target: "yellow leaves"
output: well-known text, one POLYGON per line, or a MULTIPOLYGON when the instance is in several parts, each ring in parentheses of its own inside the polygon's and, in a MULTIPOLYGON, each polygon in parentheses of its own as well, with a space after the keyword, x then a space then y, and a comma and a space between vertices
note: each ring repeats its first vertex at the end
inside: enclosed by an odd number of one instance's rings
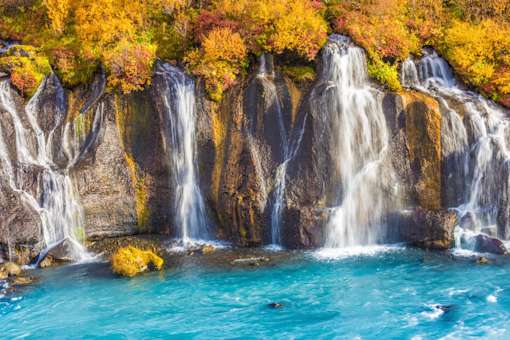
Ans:
POLYGON ((479 24, 473 24, 466 22, 455 20, 452 25, 446 32, 442 49, 448 59, 459 72, 472 83, 478 86, 485 84, 493 77, 497 65, 501 61, 506 62, 506 56, 510 49, 510 28, 502 26, 489 19, 483 21, 479 24))
POLYGON ((327 23, 311 0, 215 0, 213 6, 216 10, 225 14, 225 17, 239 23, 239 30, 251 50, 256 53, 263 52, 281 53, 285 51, 292 51, 308 59, 313 59, 319 50, 326 42, 327 28, 327 23))
POLYGON ((108 48, 113 44, 122 39, 127 40, 135 40, 137 32, 143 21, 140 13, 143 9, 137 1, 117 0, 89 1, 84 0, 76 11, 76 30, 78 37, 83 44, 83 49, 85 56, 92 59, 102 55, 104 50, 108 48))
POLYGON ((313 60, 321 47, 326 43, 327 35, 327 26, 324 20, 314 9, 309 1, 295 0, 287 3, 286 14, 276 20, 274 32, 269 39, 275 52, 280 53, 286 50, 294 51, 310 60, 313 60))
POLYGON ((189 67, 195 75, 203 77, 206 83, 206 88, 211 98, 216 101, 220 100, 225 89, 232 85, 242 69, 246 67, 247 51, 243 40, 239 33, 234 33, 230 28, 216 28, 209 32, 203 40, 201 49, 196 49, 191 51, 186 55, 185 60, 189 67))
POLYGON ((222 60, 231 63, 235 63, 240 61, 245 58, 247 53, 246 48, 244 45, 244 41, 238 33, 234 33, 228 28, 213 29, 206 37, 202 43, 202 47, 204 52, 204 56, 208 59, 215 60, 222 60))
POLYGON ((402 86, 400 82, 398 74, 397 65, 391 65, 374 56, 369 61, 367 67, 369 75, 392 91, 396 92, 401 90, 402 86))
POLYGON ((119 248, 114 254, 111 259, 111 263, 113 272, 119 275, 127 277, 133 277, 149 270, 161 270, 164 264, 164 260, 152 251, 148 250, 142 250, 133 246, 126 246, 128 247, 119 248))
POLYGON ((60 34, 64 31, 70 8, 70 0, 43 0, 44 5, 45 5, 47 10, 47 14, 50 20, 52 29, 55 33, 60 34))
POLYGON ((510 24, 489 19, 476 23, 454 20, 450 28, 446 30, 444 40, 441 46, 442 52, 458 73, 468 82, 481 88, 483 92, 496 99, 504 100, 506 94, 510 94, 510 24))

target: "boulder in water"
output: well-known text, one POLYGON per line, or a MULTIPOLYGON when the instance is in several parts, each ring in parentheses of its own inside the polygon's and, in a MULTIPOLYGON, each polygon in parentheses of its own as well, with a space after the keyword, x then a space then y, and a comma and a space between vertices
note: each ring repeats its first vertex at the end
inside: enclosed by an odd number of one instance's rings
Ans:
POLYGON ((144 272, 149 271, 162 270, 165 261, 160 257, 151 251, 138 249, 132 246, 129 246, 118 249, 111 259, 111 263, 113 272, 119 275, 129 277, 133 277, 144 272))
POLYGON ((42 268, 53 266, 60 263, 69 262, 73 261, 72 255, 74 247, 73 242, 66 238, 54 246, 50 249, 45 252, 41 253, 38 260, 39 261, 38 265, 42 268))
POLYGON ((450 249, 454 242, 454 231, 457 219, 455 212, 444 209, 434 210, 428 210, 420 208, 401 212, 396 216, 391 216, 392 224, 397 225, 398 229, 399 240, 421 248, 443 250, 450 249))
POLYGON ((509 253, 502 241, 496 238, 493 238, 483 234, 480 234, 475 237, 475 246, 474 250, 478 252, 485 253, 490 253, 500 255, 504 255, 509 253))

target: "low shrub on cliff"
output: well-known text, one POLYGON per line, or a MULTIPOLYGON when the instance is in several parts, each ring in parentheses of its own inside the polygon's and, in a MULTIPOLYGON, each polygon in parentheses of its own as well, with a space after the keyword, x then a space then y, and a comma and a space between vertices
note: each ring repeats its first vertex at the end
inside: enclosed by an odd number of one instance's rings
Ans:
POLYGON ((134 43, 130 43, 126 41, 121 41, 111 50, 106 53, 104 57, 104 61, 108 75, 108 82, 110 86, 120 88, 122 92, 127 93, 138 90, 142 90, 145 86, 151 83, 152 75, 152 69, 156 56, 156 46, 151 44, 134 43))
POLYGON ((455 20, 450 28, 446 30, 444 40, 440 50, 464 80, 480 88, 495 99, 500 99, 498 96, 504 97, 510 95, 510 24, 497 23, 491 19, 487 19, 475 24, 455 20))
POLYGON ((132 246, 129 246, 118 249, 114 254, 111 259, 112 268, 113 272, 119 275, 129 277, 133 277, 144 272, 151 270, 162 270, 165 261, 151 251, 146 250, 142 250, 132 246))
POLYGON ((5 56, 0 57, 0 71, 9 73, 12 84, 23 94, 32 95, 36 90, 44 78, 52 71, 47 57, 39 53, 39 50, 29 46, 22 46, 21 45, 11 47, 5 56))
POLYGON ((185 60, 194 74, 201 77, 205 80, 206 88, 210 96, 214 100, 218 101, 222 98, 223 91, 234 83, 237 77, 247 65, 247 51, 242 38, 239 33, 234 33, 228 28, 216 28, 211 31, 205 36, 199 49, 193 50, 187 54, 185 60))

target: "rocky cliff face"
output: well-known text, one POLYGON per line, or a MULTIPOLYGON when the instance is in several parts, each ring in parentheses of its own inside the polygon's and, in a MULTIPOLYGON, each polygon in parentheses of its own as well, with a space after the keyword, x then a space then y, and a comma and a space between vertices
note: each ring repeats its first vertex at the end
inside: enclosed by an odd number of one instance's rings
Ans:
MULTIPOLYGON (((199 81, 196 86, 196 142, 199 179, 214 237, 243 246, 258 246, 271 243, 274 231, 275 206, 283 177, 285 185, 278 217, 282 245, 293 249, 323 246, 326 225, 331 216, 331 207, 338 203, 339 169, 334 163, 335 132, 331 123, 322 113, 330 95, 332 82, 319 78, 312 83, 295 83, 283 75, 268 55, 263 68, 256 69, 226 93, 222 102, 215 103, 208 100, 199 81), (282 177, 278 177, 283 163, 287 166, 282 177), (290 148, 296 152, 283 152, 290 148)), ((13 179, 38 200, 42 194, 41 181, 44 171, 36 166, 16 162, 18 148, 13 118, 14 110, 21 124, 29 126, 26 110, 32 110, 51 151, 53 165, 57 172, 68 173, 77 192, 84 215, 83 231, 88 238, 101 238, 150 232, 177 236, 172 207, 175 189, 171 180, 172 172, 164 146, 163 131, 165 103, 161 94, 165 81, 156 74, 152 86, 141 92, 129 95, 105 93, 103 76, 99 75, 91 86, 64 91, 54 75, 42 84, 37 102, 28 105, 12 90, 14 100, 0 104, 0 129, 5 145, 2 155, 18 165, 10 178, 4 161, 0 181, 0 244, 6 253, 9 247, 26 245, 40 249, 43 237, 40 214, 24 201, 26 197, 9 181, 13 179)), ((453 174, 455 158, 444 132, 451 122, 443 103, 423 92, 405 91, 401 93, 380 93, 385 120, 389 131, 389 160, 397 178, 381 177, 380 181, 391 204, 383 218, 389 225, 387 240, 408 241, 424 247, 447 248, 452 242, 455 217, 445 209, 459 202, 455 183, 462 181, 453 174)), ((498 215, 501 225, 508 225, 508 204, 500 204, 498 215)), ((27 135, 31 149, 35 147, 36 130, 27 135)), ((507 238, 508 228, 501 227, 501 235, 507 238)))

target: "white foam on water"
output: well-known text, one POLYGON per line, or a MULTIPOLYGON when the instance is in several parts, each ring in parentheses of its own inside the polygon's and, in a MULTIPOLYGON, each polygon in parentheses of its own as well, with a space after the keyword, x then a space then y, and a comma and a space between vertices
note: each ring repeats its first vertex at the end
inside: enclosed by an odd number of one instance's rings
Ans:
POLYGON ((491 303, 495 303, 497 302, 497 298, 496 296, 491 294, 492 295, 487 296, 486 301, 487 299, 487 302, 491 303))
POLYGON ((269 251, 276 252, 283 251, 284 249, 283 247, 277 244, 271 244, 266 246, 262 249, 269 251))
POLYGON ((440 307, 440 305, 436 304, 427 304, 426 306, 429 310, 421 313, 422 316, 430 320, 435 320, 442 316, 444 313, 444 312, 440 307))
POLYGON ((180 239, 173 239, 167 247, 167 251, 171 253, 184 253, 190 250, 198 250, 205 246, 211 246, 217 249, 226 249, 231 247, 231 245, 225 242, 220 241, 202 240, 188 239, 185 243, 180 239))
POLYGON ((401 244, 395 244, 391 245, 383 245, 355 246, 340 248, 322 248, 318 250, 313 252, 313 256, 317 259, 322 260, 339 260, 354 257, 366 257, 375 256, 386 253, 394 252, 398 252, 404 250, 405 246, 401 244))

